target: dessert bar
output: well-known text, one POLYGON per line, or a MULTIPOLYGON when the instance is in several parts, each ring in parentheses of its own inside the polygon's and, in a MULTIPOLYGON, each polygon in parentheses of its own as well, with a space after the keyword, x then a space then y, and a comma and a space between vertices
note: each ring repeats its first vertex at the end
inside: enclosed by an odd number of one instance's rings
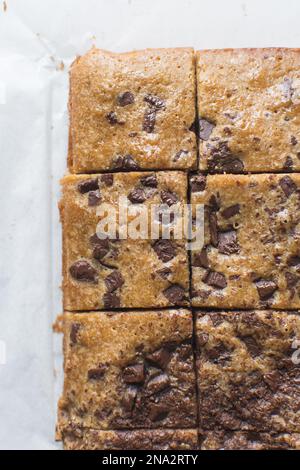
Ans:
POLYGON ((272 172, 300 171, 300 49, 273 48, 275 49, 241 49, 207 50, 197 52, 197 88, 199 123, 200 169, 215 173, 272 172))
POLYGON ((242 312, 213 312, 207 313, 197 312, 196 320, 197 363, 200 425, 201 431, 210 431, 218 435, 217 431, 225 432, 230 431, 253 431, 257 433, 283 433, 291 434, 300 432, 300 390, 299 386, 300 372, 296 340, 300 337, 300 312, 291 313, 278 311, 244 311, 242 312))
POLYGON ((163 307, 175 305, 189 305, 189 277, 188 258, 184 239, 175 239, 170 233, 170 239, 157 238, 151 240, 150 221, 154 221, 160 229, 165 223, 164 214, 158 214, 156 219, 152 210, 154 204, 170 213, 166 226, 178 209, 182 209, 187 199, 187 178, 183 172, 167 172, 147 173, 134 172, 98 175, 69 175, 62 180, 63 194, 61 205, 61 216, 63 227, 63 265, 64 279, 63 284, 64 304, 65 310, 92 310, 101 309, 163 307), (140 232, 144 238, 132 238, 129 231, 129 225, 136 217, 129 214, 129 209, 140 212, 145 209, 148 221, 145 233, 140 232), (116 230, 112 237, 99 239, 99 224, 106 209, 110 215, 116 214, 116 230), (129 221, 124 224, 119 217, 125 206, 129 221), (125 224, 128 228, 127 238, 121 238, 121 230, 125 224), (120 206, 120 197, 126 202, 120 206))
POLYGON ((300 174, 281 175, 265 174, 263 175, 214 175, 210 176, 196 175, 191 178, 191 197, 194 211, 198 204, 205 206, 205 238, 203 248, 192 253, 193 306, 228 308, 267 308, 294 309, 300 307, 300 174))
POLYGON ((58 435, 64 436, 64 431, 85 429, 94 430, 183 429, 195 429, 197 424, 195 371, 192 344, 192 314, 186 310, 166 310, 162 311, 132 311, 113 313, 106 312, 73 314, 65 312, 64 325, 64 368, 65 374, 63 396, 60 401, 59 408, 58 435))
POLYGON ((117 54, 101 50, 95 48, 74 62, 70 74, 70 99, 69 103, 70 119, 69 169, 73 173, 88 173, 106 170, 175 169, 190 169, 196 167, 197 154, 196 147, 196 136, 192 129, 196 113, 195 98, 196 94, 194 50, 190 48, 156 49, 117 54))

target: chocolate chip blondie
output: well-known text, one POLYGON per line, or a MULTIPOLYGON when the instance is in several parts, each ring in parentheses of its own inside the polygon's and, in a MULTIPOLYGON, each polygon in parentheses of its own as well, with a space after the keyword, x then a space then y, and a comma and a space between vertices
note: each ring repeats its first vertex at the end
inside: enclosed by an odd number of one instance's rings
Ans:
POLYGON ((192 254, 192 302, 194 306, 226 308, 270 308, 291 309, 300 308, 300 174, 283 175, 265 174, 261 175, 213 175, 209 176, 195 175, 191 178, 191 198, 194 211, 198 203, 205 206, 205 228, 204 245, 202 249, 192 254))
POLYGON ((64 320, 64 365, 65 375, 63 396, 59 404, 58 434, 63 436, 71 431, 81 432, 82 428, 91 430, 186 429, 196 428, 196 390, 193 350, 192 345, 192 314, 186 310, 165 310, 163 311, 131 311, 115 313, 107 313, 103 312, 74 314, 66 313, 64 320))
POLYGON ((106 170, 171 169, 190 169, 196 167, 197 156, 195 135, 191 127, 195 120, 196 110, 195 100, 196 88, 194 51, 190 48, 157 49, 118 54, 93 48, 90 52, 76 60, 71 69, 70 92, 70 127, 69 168, 74 173, 88 173, 106 170))
POLYGON ((211 431, 218 440, 218 431, 224 432, 231 431, 253 431, 257 433, 290 434, 300 432, 300 371, 295 341, 300 337, 300 317, 299 312, 290 313, 278 311, 245 311, 241 312, 223 312, 197 313, 196 319, 197 366, 198 378, 200 425, 201 431, 211 431))
POLYGON ((61 204, 61 216, 63 227, 63 269, 64 277, 63 284, 64 304, 65 310, 95 310, 99 309, 163 307, 175 305, 189 305, 189 277, 188 258, 184 239, 174 239, 171 227, 179 213, 187 199, 187 179, 183 172, 165 172, 147 173, 132 172, 111 174, 78 176, 72 175, 65 177, 62 182, 63 194, 61 204), (132 224, 139 225, 139 220, 128 209, 140 212, 145 209, 148 221, 153 220, 158 228, 155 239, 151 238, 150 222, 146 228, 144 239, 136 238, 129 231, 132 224), (112 237, 99 238, 99 225, 106 210, 111 215, 116 214, 116 230, 112 237), (161 238, 162 230, 170 228, 170 239, 161 238), (128 215, 128 222, 123 221, 120 207, 125 208, 128 215), (153 203, 163 211, 153 215, 153 203), (128 231, 125 238, 121 238, 121 232, 125 225, 128 231), (120 197, 124 199, 120 206, 120 197))
POLYGON ((64 430, 63 436, 64 446, 65 450, 153 450, 198 450, 198 437, 196 429, 192 430, 187 429, 183 430, 146 430, 124 431, 103 431, 99 430, 74 428, 74 429, 64 430))
POLYGON ((279 172, 300 171, 300 49, 273 48, 275 49, 242 49, 206 50, 197 52, 197 87, 199 122, 200 169, 215 173, 269 172, 274 171, 279 172))

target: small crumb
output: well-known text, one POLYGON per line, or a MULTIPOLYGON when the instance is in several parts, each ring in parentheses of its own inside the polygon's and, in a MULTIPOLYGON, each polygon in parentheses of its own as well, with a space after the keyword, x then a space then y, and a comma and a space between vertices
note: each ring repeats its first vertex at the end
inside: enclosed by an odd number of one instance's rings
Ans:
POLYGON ((64 315, 62 314, 60 315, 58 315, 55 321, 52 326, 53 332, 58 334, 63 333, 63 329, 64 315))
POLYGON ((3 1, 3 11, 6 12, 7 10, 7 2, 5 1, 3 1))
POLYGON ((65 69, 65 65, 63 61, 61 61, 57 64, 56 69, 58 71, 63 71, 65 69))

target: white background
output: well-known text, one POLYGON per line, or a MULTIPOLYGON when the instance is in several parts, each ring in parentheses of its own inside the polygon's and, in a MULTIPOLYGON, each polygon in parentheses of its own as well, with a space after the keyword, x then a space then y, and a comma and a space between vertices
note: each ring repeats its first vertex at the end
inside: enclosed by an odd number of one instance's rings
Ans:
POLYGON ((22 0, 8 0, 6 13, 0 0, 0 260, 0 340, 6 344, 6 365, 0 365, 0 449, 53 449, 59 447, 54 442, 56 387, 54 377, 60 371, 52 347, 58 352, 60 339, 53 340, 51 325, 55 316, 61 312, 60 285, 60 234, 57 205, 59 194, 59 179, 65 171, 67 140, 67 109, 68 66, 76 54, 84 53, 93 43, 102 48, 120 51, 150 47, 192 46, 202 48, 283 46, 300 47, 300 0, 22 0))

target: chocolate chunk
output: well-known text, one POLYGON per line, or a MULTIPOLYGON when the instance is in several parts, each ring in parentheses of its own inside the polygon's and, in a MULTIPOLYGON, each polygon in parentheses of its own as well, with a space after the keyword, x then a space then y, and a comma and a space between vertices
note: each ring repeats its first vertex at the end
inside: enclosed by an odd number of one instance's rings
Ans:
POLYGON ((107 121, 113 126, 119 124, 119 125, 123 125, 124 123, 123 121, 119 121, 115 112, 111 111, 113 112, 108 113, 106 116, 107 121))
POLYGON ((163 239, 156 241, 155 244, 154 243, 153 248, 159 259, 165 263, 168 262, 173 259, 176 255, 176 248, 173 242, 169 240, 165 239, 163 239))
POLYGON ((106 287, 108 292, 111 293, 120 288, 124 285, 124 279, 122 275, 119 271, 114 271, 107 277, 106 277, 105 281, 106 287))
POLYGON ((79 192, 82 194, 88 193, 88 192, 97 190, 98 188, 99 190, 99 183, 98 178, 94 178, 96 179, 91 179, 83 181, 80 183, 79 183, 77 187, 79 192))
POLYGON ((76 344, 78 339, 78 334, 81 327, 81 324, 77 323, 72 323, 70 333, 70 340, 72 344, 76 344))
POLYGON ((132 93, 128 91, 118 95, 117 100, 119 106, 124 107, 134 103, 135 100, 134 97, 133 93, 132 93))
POLYGON ((247 348, 247 349, 252 357, 256 357, 260 355, 262 351, 260 346, 257 342, 254 337, 250 336, 242 336, 241 339, 245 344, 247 348))
POLYGON ((96 380, 94 381, 100 380, 103 378, 107 369, 107 365, 105 364, 100 364, 98 368, 90 369, 88 372, 88 380, 96 380))
POLYGON ((123 377, 124 382, 128 383, 133 384, 143 383, 145 379, 145 371, 144 364, 136 364, 128 366, 123 370, 122 378, 123 377))
POLYGON ((94 234, 94 235, 90 237, 90 243, 95 246, 99 246, 107 248, 109 248, 109 241, 107 237, 104 239, 98 237, 97 233, 94 234))
POLYGON ((103 174, 101 177, 101 182, 105 184, 105 185, 109 187, 113 186, 114 178, 113 174, 103 174))
POLYGON ((157 188, 158 184, 157 178, 155 174, 153 174, 151 175, 145 176, 141 178, 141 184, 146 187, 157 188))
POLYGON ((85 282, 97 283, 98 281, 98 274, 91 264, 84 260, 80 260, 76 262, 70 267, 70 273, 73 278, 78 281, 85 282))
POLYGON ((242 173, 244 170, 244 165, 240 158, 232 154, 228 146, 227 142, 222 142, 216 147, 211 147, 211 155, 208 161, 208 168, 210 172, 227 173, 242 173))
POLYGON ((160 367, 161 369, 165 369, 169 362, 171 358, 171 351, 167 348, 163 347, 146 356, 146 359, 151 363, 155 365, 160 367))
POLYGON ((156 109, 157 110, 166 108, 165 107, 165 101, 160 98, 154 95, 148 94, 144 97, 144 101, 148 103, 148 104, 156 109))
POLYGON ((206 248, 203 248, 200 253, 198 253, 194 254, 193 259, 193 266, 195 267, 199 267, 208 268, 209 266, 209 264, 207 252, 206 248))
POLYGON ((279 180, 279 184, 285 195, 288 199, 297 189, 297 187, 293 180, 288 176, 285 176, 279 180))
POLYGON ((127 170, 132 171, 139 170, 140 168, 131 155, 126 155, 124 156, 118 156, 115 160, 113 165, 115 169, 120 170, 127 170))
POLYGON ((293 146, 297 145, 298 141, 295 136, 291 136, 291 143, 293 146))
POLYGON ((288 260, 288 265, 292 267, 296 267, 297 269, 300 268, 300 256, 291 256, 288 260))
POLYGON ((207 343, 209 339, 209 335, 205 333, 199 333, 197 336, 197 344, 201 347, 205 346, 207 343))
POLYGON ((157 271, 156 270, 156 274, 160 277, 165 280, 169 278, 168 277, 172 274, 172 270, 169 268, 165 268, 161 269, 157 271))
POLYGON ((229 136, 232 135, 232 131, 230 127, 226 126, 223 128, 223 130, 224 134, 229 136))
POLYGON ((293 159, 289 156, 287 156, 284 164, 283 169, 284 171, 291 172, 293 168, 293 159))
POLYGON ((221 169, 223 171, 229 173, 237 174, 238 173, 242 173, 244 170, 244 165, 242 161, 240 159, 236 158, 231 158, 233 159, 229 159, 225 162, 222 162, 221 169))
POLYGON ((136 188, 132 190, 128 196, 128 199, 134 204, 138 204, 142 203, 146 201, 147 197, 143 189, 140 188, 136 188))
POLYGON ((219 246, 218 245, 218 228, 217 217, 215 213, 211 213, 209 216, 209 227, 211 240, 211 244, 215 247, 219 246))
POLYGON ((239 248, 236 231, 234 230, 229 230, 231 231, 224 232, 220 232, 218 238, 219 238, 218 245, 218 252, 224 254, 229 255, 237 253, 239 253, 239 248))
POLYGON ((211 361, 216 364, 226 364, 231 358, 231 351, 228 350, 226 345, 222 342, 221 343, 214 347, 206 350, 206 354, 210 361, 211 361))
POLYGON ((155 394, 169 387, 170 385, 170 380, 168 376, 168 375, 163 373, 150 379, 148 383, 147 384, 147 392, 151 394, 155 394))
POLYGON ((286 272, 285 275, 287 286, 287 288, 291 290, 293 288, 296 286, 300 279, 296 274, 288 272, 286 272))
POLYGON ((281 379, 280 375, 278 371, 271 371, 273 372, 266 373, 263 377, 264 380, 273 392, 276 392, 279 387, 281 379))
POLYGON ((212 132, 215 127, 215 124, 205 119, 201 118, 199 120, 199 138, 204 141, 210 140, 209 139, 209 138, 212 132))
POLYGON ((272 297, 274 293, 278 288, 277 284, 274 281, 262 279, 255 282, 258 292, 261 301, 262 300, 266 300, 272 297))
POLYGON ((103 244, 98 244, 94 247, 93 254, 93 258, 99 261, 100 261, 108 254, 110 250, 108 242, 108 240, 103 240, 103 244))
POLYGON ((186 150, 181 150, 177 152, 173 158, 173 161, 176 162, 182 158, 183 157, 189 154, 190 153, 186 150))
POLYGON ((164 296, 169 300, 169 302, 175 305, 178 303, 180 303, 185 300, 186 293, 184 288, 179 285, 176 284, 171 286, 164 291, 163 292, 164 296))
POLYGON ((209 201, 209 205, 211 210, 215 212, 218 212, 220 208, 220 204, 219 197, 213 194, 210 198, 209 201))
POLYGON ((107 309, 114 308, 119 308, 120 306, 120 297, 115 293, 113 293, 107 292, 103 297, 104 308, 109 308, 107 309))
POLYGON ((169 412, 169 410, 166 405, 158 403, 159 404, 151 404, 150 407, 150 411, 149 416, 150 420, 154 422, 163 420, 168 416, 169 412))
POLYGON ((90 191, 88 195, 88 204, 91 208, 92 207, 99 205, 101 201, 101 198, 100 191, 98 190, 94 191, 90 191))
POLYGON ((231 206, 230 206, 224 209, 221 213, 222 216, 226 219, 228 219, 240 213, 240 204, 236 204, 231 206))
POLYGON ((163 203, 168 205, 169 207, 177 203, 178 201, 178 196, 173 192, 164 190, 164 191, 161 192, 161 199, 163 203))
POLYGON ((155 128, 156 120, 156 114, 157 112, 155 108, 150 108, 145 111, 143 123, 143 130, 148 133, 153 133, 155 128))
POLYGON ((126 411, 131 412, 133 409, 134 408, 137 395, 137 390, 135 387, 129 386, 125 391, 121 403, 123 407, 126 411))
POLYGON ((191 178, 191 191, 192 193, 201 192, 205 190, 206 186, 206 176, 202 175, 196 175, 191 178))
POLYGON ((204 283, 219 289, 223 289, 228 286, 227 285, 227 281, 225 275, 221 273, 213 271, 208 271, 204 277, 203 280, 204 283))

